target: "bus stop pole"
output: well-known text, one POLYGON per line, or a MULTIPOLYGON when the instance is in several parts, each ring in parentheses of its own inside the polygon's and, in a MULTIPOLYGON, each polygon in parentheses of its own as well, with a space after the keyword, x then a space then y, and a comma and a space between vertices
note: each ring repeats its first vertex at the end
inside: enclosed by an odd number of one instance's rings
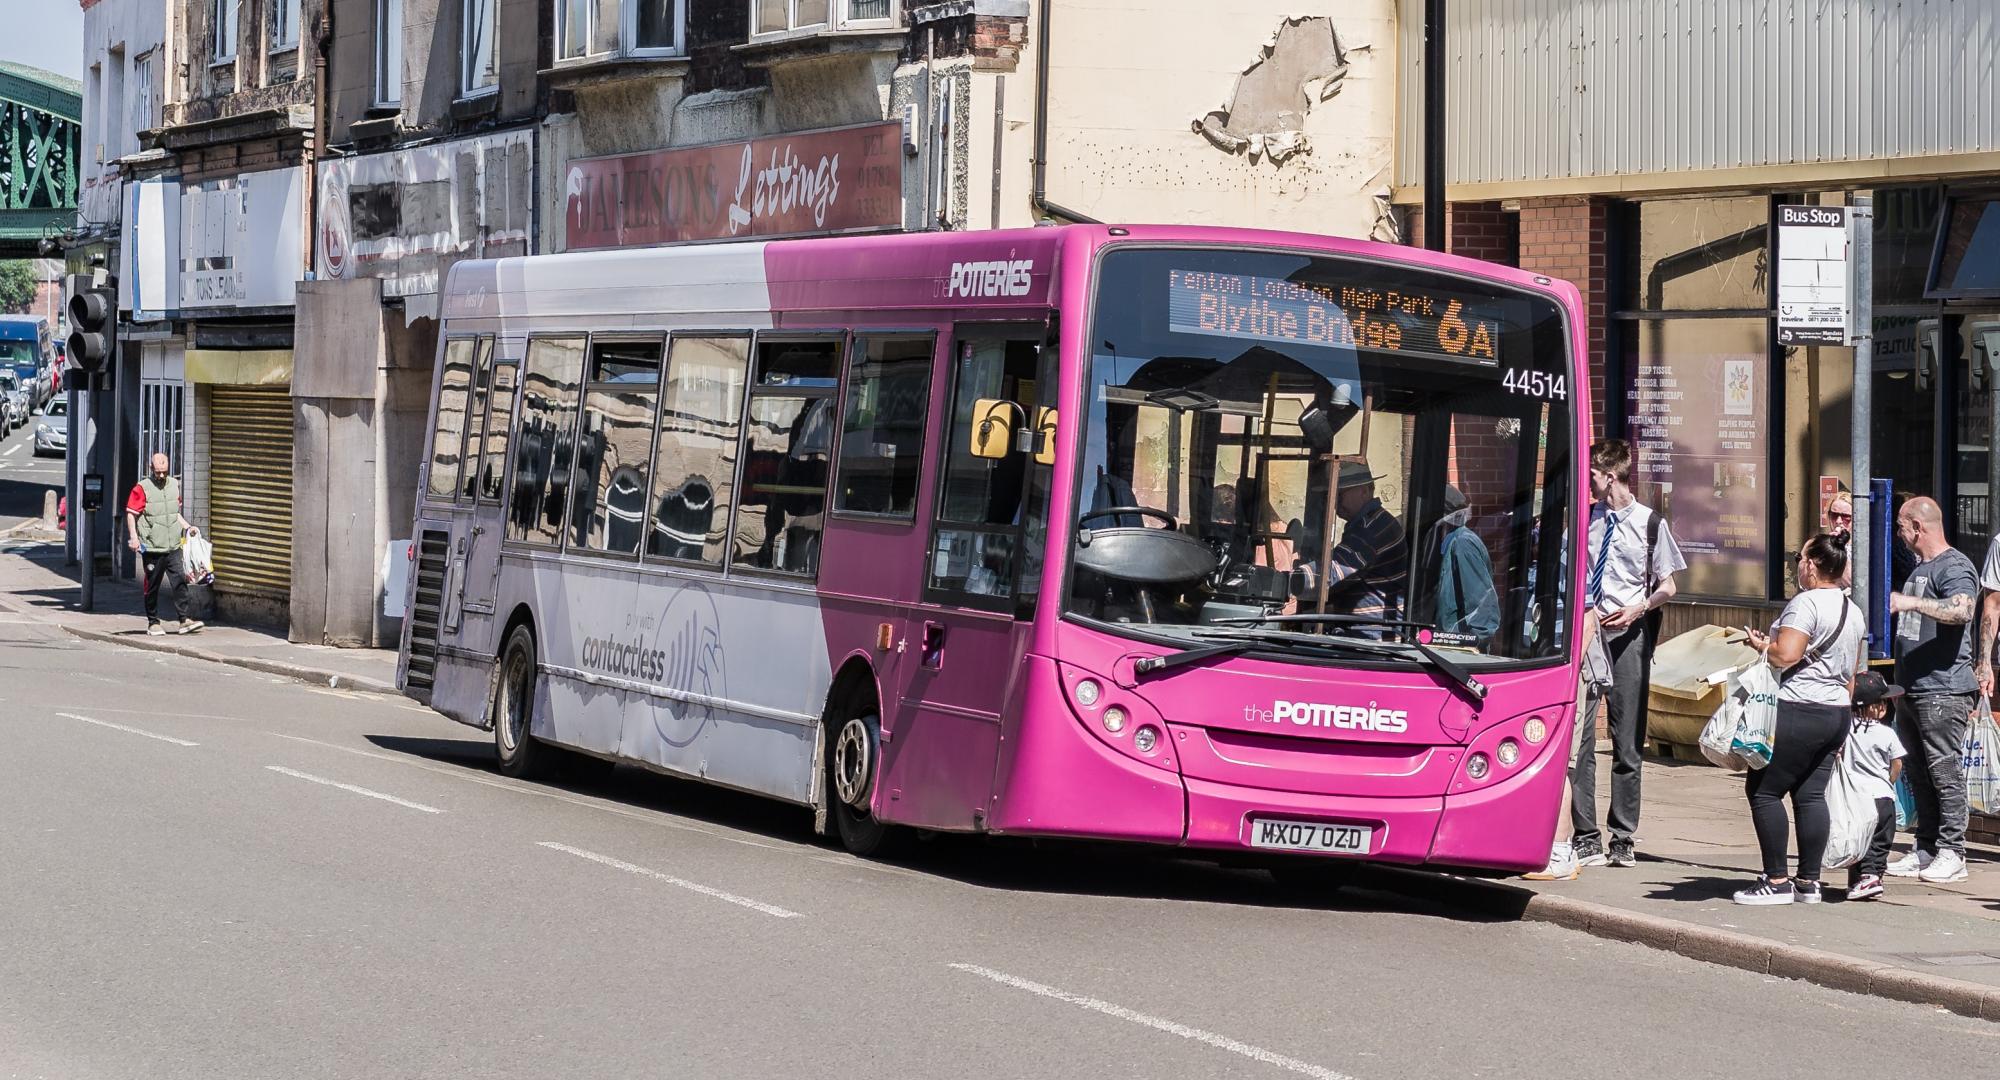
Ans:
MULTIPOLYGON (((1852 544, 1852 591, 1869 610, 1872 624, 1873 606, 1868 603, 1873 535, 1871 434, 1872 428, 1872 195, 1853 195, 1850 204, 1850 260, 1849 273, 1853 330, 1853 383, 1851 409, 1853 530, 1857 533, 1852 544)), ((1880 646, 1875 634, 1888 628, 1869 625, 1870 647, 1880 646)))
POLYGON ((1446 0, 1424 0, 1423 45, 1423 216, 1424 248, 1434 251, 1444 251, 1446 246, 1445 151, 1446 126, 1445 29, 1446 0))

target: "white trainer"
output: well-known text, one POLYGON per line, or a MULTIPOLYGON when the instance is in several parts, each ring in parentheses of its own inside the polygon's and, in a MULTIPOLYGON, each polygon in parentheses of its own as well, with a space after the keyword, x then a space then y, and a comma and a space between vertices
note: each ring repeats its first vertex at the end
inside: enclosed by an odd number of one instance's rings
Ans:
POLYGON ((1903 877, 1918 877, 1922 870, 1930 866, 1935 857, 1930 853, 1918 850, 1913 850, 1901 858, 1889 864, 1885 872, 1888 876, 1903 877))
POLYGON ((1969 874, 1964 858, 1959 852, 1946 849, 1940 851, 1927 867, 1918 873, 1918 878, 1923 882, 1936 884, 1968 881, 1969 874))
POLYGON ((1529 872, 1523 876, 1528 880, 1548 881, 1553 880, 1575 880, 1579 875, 1579 867, 1572 845, 1567 842, 1560 842, 1553 845, 1550 862, 1544 870, 1529 872))

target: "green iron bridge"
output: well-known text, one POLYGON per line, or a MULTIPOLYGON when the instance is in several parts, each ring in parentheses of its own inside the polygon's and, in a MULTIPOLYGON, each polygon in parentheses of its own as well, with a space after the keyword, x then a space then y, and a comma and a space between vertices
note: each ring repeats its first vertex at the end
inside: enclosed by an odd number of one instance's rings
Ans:
POLYGON ((76 222, 81 151, 81 86, 76 81, 24 65, 0 62, 0 259, 39 257, 38 242, 71 228, 76 222))

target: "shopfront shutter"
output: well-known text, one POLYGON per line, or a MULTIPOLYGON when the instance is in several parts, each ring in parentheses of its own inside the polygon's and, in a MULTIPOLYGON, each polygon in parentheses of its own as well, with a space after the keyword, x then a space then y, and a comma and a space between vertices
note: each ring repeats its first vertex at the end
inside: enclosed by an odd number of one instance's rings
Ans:
POLYGON ((289 387, 212 386, 207 440, 210 456, 208 523, 218 588, 230 591, 253 592, 282 599, 289 598, 292 535, 293 417, 289 387))

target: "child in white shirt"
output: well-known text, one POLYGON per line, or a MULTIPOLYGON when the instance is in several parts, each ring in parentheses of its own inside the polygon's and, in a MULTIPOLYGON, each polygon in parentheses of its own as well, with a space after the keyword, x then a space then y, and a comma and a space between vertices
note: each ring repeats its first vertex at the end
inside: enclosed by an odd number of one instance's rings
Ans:
POLYGON ((1896 733, 1891 715, 1894 700, 1904 694, 1903 688, 1886 682, 1880 674, 1868 672, 1856 676, 1853 693, 1854 723, 1845 745, 1846 767, 1851 769, 1863 792, 1874 799, 1878 821, 1867 852, 1849 872, 1848 900, 1865 900, 1881 896, 1884 890, 1882 879, 1896 827, 1894 785, 1900 773, 1905 750, 1896 733))

